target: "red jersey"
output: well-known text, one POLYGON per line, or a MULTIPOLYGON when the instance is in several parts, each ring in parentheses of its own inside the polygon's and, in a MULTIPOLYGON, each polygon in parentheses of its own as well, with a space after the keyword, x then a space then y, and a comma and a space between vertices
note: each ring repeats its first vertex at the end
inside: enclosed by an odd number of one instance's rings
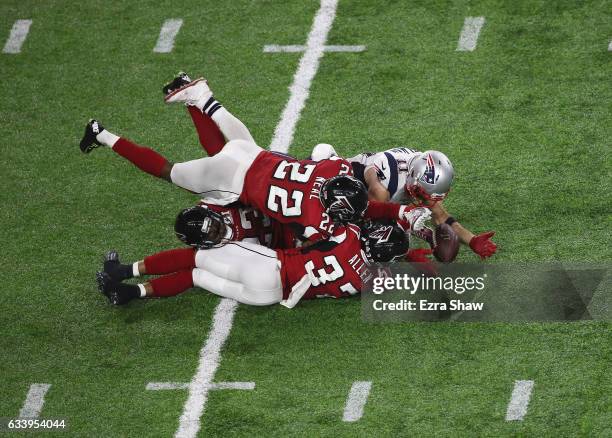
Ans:
POLYGON ((318 240, 327 237, 333 233, 335 225, 325 210, 319 198, 320 187, 327 179, 339 175, 352 175, 352 169, 348 161, 336 157, 332 159, 315 162, 308 160, 299 161, 286 156, 281 156, 268 151, 261 151, 246 173, 243 192, 240 197, 242 203, 252 206, 279 223, 289 225, 293 230, 296 237, 312 240, 318 240))
POLYGON ((308 247, 289 250, 277 250, 277 256, 281 263, 281 277, 283 285, 283 299, 293 304, 284 304, 291 308, 301 299, 309 299, 321 297, 346 297, 360 293, 365 282, 369 281, 372 275, 369 269, 367 260, 361 246, 359 227, 350 224, 345 226, 339 225, 328 239, 314 244, 308 247))

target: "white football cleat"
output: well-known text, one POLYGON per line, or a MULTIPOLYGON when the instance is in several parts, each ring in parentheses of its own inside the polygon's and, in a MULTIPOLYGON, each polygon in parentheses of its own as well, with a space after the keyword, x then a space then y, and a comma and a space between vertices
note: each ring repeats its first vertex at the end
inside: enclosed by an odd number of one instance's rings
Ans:
POLYGON ((165 102, 169 104, 172 103, 184 103, 187 105, 197 106, 201 108, 212 96, 212 92, 209 87, 206 80, 203 78, 198 78, 170 92, 166 95, 164 97, 165 102))

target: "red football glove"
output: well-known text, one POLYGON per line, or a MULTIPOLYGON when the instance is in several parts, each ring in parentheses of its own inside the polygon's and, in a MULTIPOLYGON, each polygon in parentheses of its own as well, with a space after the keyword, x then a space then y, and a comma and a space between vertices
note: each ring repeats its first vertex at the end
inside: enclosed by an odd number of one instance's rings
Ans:
POLYGON ((435 265, 432 261, 429 256, 433 253, 433 249, 423 248, 418 248, 414 249, 410 249, 405 256, 405 261, 416 264, 412 266, 423 274, 427 276, 437 276, 437 270, 435 265))
POLYGON ((474 236, 469 243, 470 248, 483 259, 491 256, 497 251, 497 245, 489 239, 494 236, 495 232, 491 231, 474 236))
POLYGON ((421 248, 414 249, 410 249, 406 254, 405 259, 407 262, 418 263, 428 263, 431 261, 429 257, 427 257, 433 253, 433 249, 421 248))

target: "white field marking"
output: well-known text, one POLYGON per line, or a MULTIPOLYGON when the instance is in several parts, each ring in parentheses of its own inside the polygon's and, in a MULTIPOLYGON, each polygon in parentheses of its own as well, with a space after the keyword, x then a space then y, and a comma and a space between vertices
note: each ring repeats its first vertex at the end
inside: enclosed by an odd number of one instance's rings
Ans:
POLYGON ((277 126, 270 146, 270 150, 286 153, 292 142, 296 125, 309 94, 311 83, 318 69, 320 59, 323 55, 328 34, 335 18, 337 6, 337 0, 321 0, 321 5, 314 19, 313 24, 306 43, 306 49, 301 59, 290 89, 290 98, 282 114, 281 120, 277 126))
POLYGON ((214 314, 212 327, 207 340, 201 350, 198 368, 189 385, 189 394, 174 437, 195 437, 200 429, 200 419, 208 397, 208 392, 219 364, 221 350, 231 330, 235 313, 238 303, 232 299, 223 298, 217 306, 214 314))
POLYGON ((43 384, 34 383, 30 387, 23 405, 18 416, 21 418, 37 418, 40 414, 43 408, 45 395, 51 386, 50 384, 43 384))
POLYGON ((476 47, 479 34, 485 22, 485 17, 465 17, 464 24, 459 38, 458 45, 456 51, 474 51, 476 47))
POLYGON ((9 36, 8 40, 7 40, 3 49, 3 53, 16 54, 21 52, 21 48, 29 32, 30 27, 32 23, 32 20, 28 19, 18 20, 14 23, 9 36))
POLYGON ((517 380, 515 383, 511 398, 507 408, 506 421, 521 421, 526 414, 531 394, 534 384, 534 380, 517 380))
POLYGON ((369 381, 355 381, 353 384, 349 393, 344 411, 343 418, 343 422, 354 422, 359 420, 363 415, 363 411, 373 383, 369 381))
POLYGON ((183 23, 183 19, 168 19, 163 23, 157 43, 153 51, 157 53, 168 53, 172 51, 174 46, 174 41, 183 23))
POLYGON ((608 47, 608 51, 612 52, 612 40, 610 40, 608 47))
MULTIPOLYGON (((209 391, 210 390, 237 389, 238 390, 255 390, 255 382, 219 382, 217 383, 213 383, 208 386, 209 391)), ((157 391, 160 390, 176 390, 189 389, 189 383, 169 382, 149 382, 146 387, 147 390, 157 391)))
MULTIPOLYGON (((302 45, 266 45, 262 48, 264 53, 293 53, 302 52, 306 50, 306 46, 302 45)), ((325 45, 323 49, 324 52, 362 52, 366 50, 366 45, 325 45)))

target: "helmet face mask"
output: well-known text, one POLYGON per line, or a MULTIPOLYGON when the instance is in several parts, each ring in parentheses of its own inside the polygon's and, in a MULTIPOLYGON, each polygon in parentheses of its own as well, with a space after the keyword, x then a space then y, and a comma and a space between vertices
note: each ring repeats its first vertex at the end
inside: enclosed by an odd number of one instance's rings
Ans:
POLYGON ((405 190, 412 198, 424 205, 430 205, 436 202, 442 201, 447 195, 450 190, 454 175, 454 169, 451 162, 443 153, 436 151, 427 151, 423 153, 411 163, 408 176, 406 180, 405 190))
POLYGON ((363 183, 352 176, 340 175, 329 179, 324 182, 321 188, 319 196, 322 204, 334 222, 352 222, 361 219, 368 205, 367 189, 363 183))
POLYGON ((362 226, 362 247, 368 260, 373 263, 392 263, 402 260, 409 248, 409 241, 404 231, 397 224, 389 222, 370 222, 362 226))
POLYGON ((175 224, 175 231, 177 238, 187 245, 200 249, 206 249, 225 244, 231 239, 231 229, 225 222, 222 215, 203 206, 194 206, 181 211, 177 217, 175 224))

